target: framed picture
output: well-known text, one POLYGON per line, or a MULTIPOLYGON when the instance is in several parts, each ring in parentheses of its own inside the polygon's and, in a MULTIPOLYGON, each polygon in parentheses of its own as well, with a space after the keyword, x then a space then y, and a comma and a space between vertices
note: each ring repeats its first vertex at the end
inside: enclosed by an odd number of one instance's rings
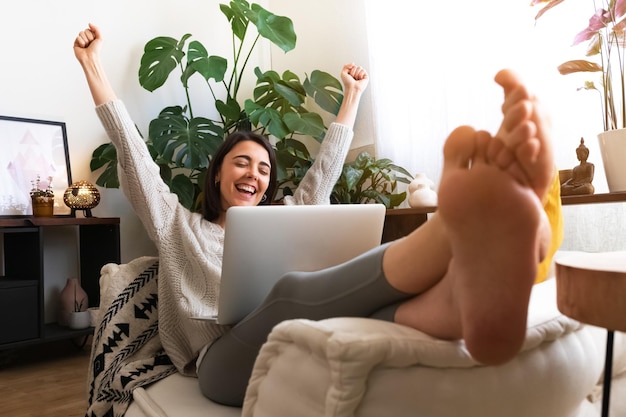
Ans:
POLYGON ((54 210, 54 215, 69 215, 72 211, 63 203, 63 194, 67 187, 72 183, 66 127, 63 122, 41 120, 4 116, 0 116, 0 145, 3 149, 0 153, 0 216, 9 216, 18 217, 32 215, 32 208, 30 192, 39 177, 39 188, 45 189, 50 185, 55 195, 54 210))

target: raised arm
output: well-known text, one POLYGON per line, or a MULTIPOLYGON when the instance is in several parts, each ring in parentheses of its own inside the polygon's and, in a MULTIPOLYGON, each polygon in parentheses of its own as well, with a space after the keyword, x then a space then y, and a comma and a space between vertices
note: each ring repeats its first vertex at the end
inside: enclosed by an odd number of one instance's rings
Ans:
POLYGON ((91 23, 88 28, 80 32, 74 41, 73 48, 77 59, 82 67, 96 107, 96 112, 109 138, 114 145, 117 153, 118 172, 121 188, 138 216, 141 220, 149 236, 159 246, 161 241, 168 241, 171 228, 180 227, 190 213, 179 205, 177 196, 172 193, 161 177, 159 167, 154 161, 140 133, 122 101, 117 98, 100 61, 100 51, 103 42, 99 29, 91 23), (177 216, 177 213, 184 212, 183 216, 177 216), (181 220, 175 224, 175 219, 181 220))
POLYGON ((94 25, 90 23, 88 28, 80 32, 75 39, 73 48, 76 57, 83 69, 93 99, 96 106, 115 100, 116 96, 103 68, 100 61, 100 50, 102 42, 102 37, 99 29, 94 25))
POLYGON ((353 128, 358 110, 358 106, 362 95, 368 84, 369 80, 367 72, 361 67, 354 64, 347 64, 342 68, 341 77, 342 82, 344 85, 344 97, 339 111, 336 118, 335 122, 353 128))
POLYGON ((304 204, 308 205, 329 204, 332 191, 334 186, 342 172, 344 162, 350 147, 353 135, 353 129, 361 97, 368 84, 369 80, 366 70, 354 64, 345 64, 341 72, 341 79, 344 85, 344 98, 334 123, 331 124, 321 145, 313 165, 307 172, 293 195, 285 198, 285 204, 304 204))

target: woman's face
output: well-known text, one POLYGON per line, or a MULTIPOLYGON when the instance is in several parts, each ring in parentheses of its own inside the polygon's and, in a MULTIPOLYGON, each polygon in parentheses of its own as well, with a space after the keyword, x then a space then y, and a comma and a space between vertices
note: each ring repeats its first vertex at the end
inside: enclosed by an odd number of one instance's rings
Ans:
POLYGON ((216 178, 220 183, 221 206, 224 212, 231 206, 251 206, 258 205, 269 185, 271 169, 269 155, 265 148, 252 140, 245 140, 236 144, 233 148, 225 157, 216 178))

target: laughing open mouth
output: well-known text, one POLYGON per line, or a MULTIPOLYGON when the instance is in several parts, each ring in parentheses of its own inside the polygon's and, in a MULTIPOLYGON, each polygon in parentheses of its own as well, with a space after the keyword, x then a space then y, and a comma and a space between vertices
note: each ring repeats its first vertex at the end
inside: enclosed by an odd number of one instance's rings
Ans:
POLYGON ((241 192, 245 192, 250 194, 252 195, 256 194, 257 191, 256 191, 255 187, 245 184, 238 184, 240 185, 236 185, 236 189, 241 192))

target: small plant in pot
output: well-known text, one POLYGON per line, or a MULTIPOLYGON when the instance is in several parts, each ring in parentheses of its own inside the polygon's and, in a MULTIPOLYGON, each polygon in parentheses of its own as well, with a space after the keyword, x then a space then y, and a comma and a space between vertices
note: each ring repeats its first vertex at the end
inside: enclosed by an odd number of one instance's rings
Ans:
POLYGON ((398 192, 398 183, 409 184, 414 177, 406 169, 394 164, 390 159, 384 158, 377 159, 366 152, 361 152, 354 161, 345 164, 342 173, 331 194, 331 202, 341 204, 356 204, 377 203, 385 205, 388 209, 397 207, 405 200, 407 195, 406 191, 398 192))
POLYGON ((35 181, 31 181, 32 186, 30 193, 32 205, 33 215, 38 216, 50 217, 53 215, 54 199, 54 194, 52 188, 52 176, 48 177, 47 185, 46 186, 39 175, 38 175, 35 181))

